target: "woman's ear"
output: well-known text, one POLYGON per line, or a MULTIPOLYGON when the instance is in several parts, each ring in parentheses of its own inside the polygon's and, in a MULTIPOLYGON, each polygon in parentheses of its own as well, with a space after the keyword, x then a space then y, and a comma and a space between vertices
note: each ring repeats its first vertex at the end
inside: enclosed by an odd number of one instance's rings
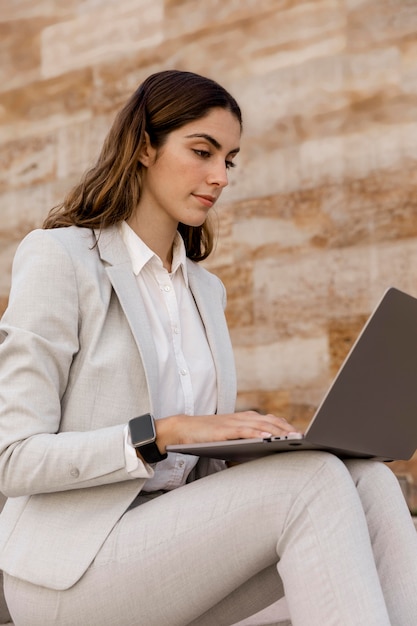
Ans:
POLYGON ((156 157, 156 149, 152 145, 148 134, 145 130, 145 138, 142 146, 139 153, 139 161, 143 166, 148 167, 153 163, 156 157))

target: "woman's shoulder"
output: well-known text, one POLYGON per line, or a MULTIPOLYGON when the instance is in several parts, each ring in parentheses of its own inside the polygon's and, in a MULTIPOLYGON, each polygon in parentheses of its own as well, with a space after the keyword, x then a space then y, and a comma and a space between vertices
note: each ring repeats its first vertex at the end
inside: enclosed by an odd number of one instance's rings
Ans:
POLYGON ((96 242, 93 231, 87 228, 82 228, 75 226, 67 226, 69 227, 64 227, 49 229, 35 229, 28 233, 21 243, 24 245, 37 245, 42 246, 55 242, 66 247, 78 246, 89 247, 96 242))
POLYGON ((78 267, 88 267, 92 262, 95 267, 97 254, 95 246, 96 241, 93 230, 71 226, 54 229, 36 229, 27 234, 20 243, 16 251, 13 262, 13 273, 22 268, 25 272, 38 273, 50 276, 61 273, 65 267, 72 271, 78 267))
POLYGON ((51 229, 36 229, 27 234, 18 246, 15 259, 24 256, 29 255, 40 261, 43 259, 50 262, 56 259, 62 259, 65 257, 80 261, 97 256, 95 247, 96 241, 94 233, 91 229, 70 226, 51 229))

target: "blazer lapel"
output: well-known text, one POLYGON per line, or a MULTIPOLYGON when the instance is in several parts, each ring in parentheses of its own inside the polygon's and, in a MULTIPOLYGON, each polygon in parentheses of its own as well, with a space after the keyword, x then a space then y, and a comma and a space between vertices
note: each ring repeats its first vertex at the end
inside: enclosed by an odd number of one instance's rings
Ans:
POLYGON ((205 328, 210 348, 212 352, 216 370, 218 399, 217 408, 217 413, 229 413, 235 411, 236 391, 235 365, 233 355, 233 351, 220 297, 214 297, 218 291, 213 292, 212 286, 205 271, 199 266, 188 262, 187 269, 190 287, 205 328))
POLYGON ((105 269, 126 316, 139 351, 141 355, 146 377, 151 401, 158 394, 157 375, 157 353, 149 320, 141 298, 139 296, 135 276, 133 272, 130 257, 119 233, 117 227, 112 227, 96 232, 97 244, 100 256, 105 265, 105 269))

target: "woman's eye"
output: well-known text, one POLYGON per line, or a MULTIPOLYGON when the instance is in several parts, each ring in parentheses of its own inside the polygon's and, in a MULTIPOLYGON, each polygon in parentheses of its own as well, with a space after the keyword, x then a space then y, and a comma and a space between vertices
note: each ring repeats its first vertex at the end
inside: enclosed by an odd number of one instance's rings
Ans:
MULTIPOLYGON (((193 149, 193 152, 199 157, 203 159, 207 159, 211 157, 212 153, 211 152, 207 150, 193 149)), ((230 169, 236 167, 236 163, 230 160, 226 160, 225 163, 226 169, 230 169)))
POLYGON ((210 157, 210 152, 205 150, 203 150, 193 149, 194 153, 201 157, 205 159, 210 157))

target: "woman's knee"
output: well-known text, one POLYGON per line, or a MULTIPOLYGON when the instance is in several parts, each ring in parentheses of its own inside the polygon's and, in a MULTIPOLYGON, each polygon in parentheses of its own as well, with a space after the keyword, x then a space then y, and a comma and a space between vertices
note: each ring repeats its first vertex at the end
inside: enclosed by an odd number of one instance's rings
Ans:
POLYGON ((342 475, 348 473, 344 464, 339 458, 332 454, 324 451, 306 450, 299 450, 268 455, 249 462, 238 465, 239 471, 250 474, 258 473, 263 474, 270 472, 295 471, 297 476, 302 475, 306 476, 314 474, 323 467, 328 468, 329 471, 340 472, 342 475))
POLYGON ((379 461, 360 459, 348 459, 345 463, 359 492, 368 491, 372 491, 376 496, 385 497, 389 494, 401 494, 401 489, 397 478, 391 469, 385 464, 379 461))
POLYGON ((345 465, 341 459, 329 452, 317 450, 318 451, 313 450, 309 451, 302 451, 289 453, 293 462, 307 475, 314 475, 318 472, 329 473, 333 475, 341 480, 350 479, 350 475, 345 465))
MULTIPOLYGON (((397 478, 391 469, 384 462, 368 459, 337 459, 335 463, 328 459, 327 463, 333 472, 337 471, 337 466, 343 465, 348 476, 348 480, 357 494, 366 514, 372 510, 381 511, 381 502, 385 502, 384 506, 389 509, 388 502, 391 507, 404 508, 405 502, 401 488, 397 478)), ((341 481, 342 477, 337 480, 341 481)))
POLYGON ((332 490, 336 483, 340 489, 345 483, 349 488, 353 488, 353 482, 350 474, 346 466, 341 459, 330 453, 323 451, 296 451, 292 452, 272 455, 259 460, 260 462, 259 469, 264 472, 269 470, 275 473, 276 476, 282 476, 284 471, 288 479, 293 486, 292 491, 293 493, 304 489, 307 485, 315 490, 332 490))

